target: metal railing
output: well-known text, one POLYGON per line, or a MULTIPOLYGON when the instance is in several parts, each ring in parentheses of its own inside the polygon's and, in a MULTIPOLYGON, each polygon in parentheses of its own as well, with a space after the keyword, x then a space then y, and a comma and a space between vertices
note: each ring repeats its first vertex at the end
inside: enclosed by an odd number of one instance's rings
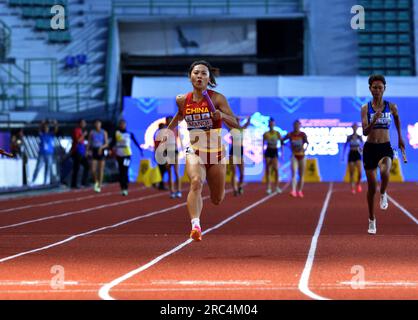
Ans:
POLYGON ((38 109, 53 112, 71 111, 78 112, 83 109, 82 106, 90 103, 90 100, 99 101, 104 105, 107 111, 107 87, 105 83, 92 83, 79 81, 74 83, 62 82, 57 82, 57 60, 48 58, 42 59, 24 59, 23 68, 16 64, 0 64, 0 77, 3 73, 3 80, 0 84, 0 112, 16 110, 22 111, 38 109), (32 65, 37 62, 46 63, 48 70, 41 75, 47 81, 36 81, 33 72, 32 65), (104 91, 94 92, 100 89, 104 91))
POLYGON ((11 43, 11 29, 4 22, 0 20, 0 62, 6 59, 10 51, 11 43))
POLYGON ((275 9, 287 7, 295 8, 298 12, 302 12, 303 8, 303 0, 214 0, 210 1, 196 0, 112 0, 112 14, 122 13, 125 15, 152 15, 150 16, 162 14, 163 10, 172 9, 177 9, 181 10, 182 15, 194 15, 200 9, 215 9, 220 11, 226 15, 231 15, 234 11, 234 9, 263 9, 264 13, 267 14, 273 13, 275 9))
POLYGON ((106 97, 107 87, 105 83, 91 84, 93 83, 75 83, 68 89, 68 83, 50 82, 32 82, 26 83, 11 82, 7 83, 2 83, 0 87, 0 111, 2 112, 15 110, 24 111, 37 109, 52 112, 78 112, 84 109, 83 106, 88 105, 94 101, 98 101, 102 102, 104 107, 107 108, 107 101, 106 97), (96 98, 92 94, 92 90, 102 89, 104 93, 98 93, 96 98), (40 93, 35 95, 31 94, 31 89, 37 88, 39 92, 47 92, 44 94, 40 93), (9 88, 22 93, 24 94, 8 94, 9 88))

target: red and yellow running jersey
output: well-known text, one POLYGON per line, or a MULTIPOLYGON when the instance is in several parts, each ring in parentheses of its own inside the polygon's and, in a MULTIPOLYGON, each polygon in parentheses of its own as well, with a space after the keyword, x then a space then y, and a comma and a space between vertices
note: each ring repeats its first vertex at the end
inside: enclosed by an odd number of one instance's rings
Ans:
MULTIPOLYGON (((210 109, 207 101, 204 97, 200 102, 193 101, 193 93, 191 92, 187 94, 185 105, 183 109, 183 117, 187 124, 187 127, 190 133, 190 142, 193 149, 197 151, 209 153, 216 152, 220 152, 223 150, 221 137, 222 119, 215 121, 212 118, 210 109), (201 139, 202 131, 206 138, 207 139, 201 139)), ((209 97, 213 96, 214 92, 213 90, 207 90, 209 97)))
POLYGON ((305 155, 305 151, 303 145, 308 142, 306 134, 303 132, 296 133, 291 131, 288 135, 291 145, 291 149, 294 155, 297 156, 303 156, 305 155))
MULTIPOLYGON (((183 116, 187 124, 188 130, 199 129, 207 131, 213 129, 218 129, 222 128, 222 120, 214 121, 212 120, 210 111, 207 100, 204 98, 199 102, 193 101, 193 93, 191 92, 187 94, 186 101, 185 105, 183 109, 183 116)), ((214 91, 208 90, 209 97, 212 97, 214 91)))

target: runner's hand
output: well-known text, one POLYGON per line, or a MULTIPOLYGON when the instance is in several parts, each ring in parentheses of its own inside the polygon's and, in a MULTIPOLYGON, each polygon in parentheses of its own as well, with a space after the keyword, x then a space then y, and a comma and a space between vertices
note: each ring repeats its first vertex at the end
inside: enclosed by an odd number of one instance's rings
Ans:
POLYGON ((222 119, 222 112, 218 110, 216 110, 216 111, 212 113, 212 118, 214 121, 218 121, 222 119))
POLYGON ((378 119, 382 116, 382 111, 380 110, 378 111, 374 114, 374 115, 372 119, 372 123, 376 123, 378 119))
POLYGON ((402 138, 401 137, 398 141, 398 145, 399 149, 404 150, 405 150, 405 144, 402 138))

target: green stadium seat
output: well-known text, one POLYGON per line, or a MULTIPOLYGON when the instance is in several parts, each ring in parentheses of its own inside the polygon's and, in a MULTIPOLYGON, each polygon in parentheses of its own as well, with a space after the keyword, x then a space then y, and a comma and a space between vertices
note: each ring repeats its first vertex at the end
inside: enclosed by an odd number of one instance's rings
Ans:
POLYGON ((387 22, 385 26, 385 31, 388 32, 396 32, 398 31, 397 24, 398 23, 392 22, 387 22))
POLYGON ((372 64, 373 68, 383 68, 385 66, 385 62, 383 58, 373 58, 372 60, 372 64))
POLYGON ((386 55, 397 55, 398 53, 398 47, 396 46, 387 46, 386 45, 385 50, 386 55))
POLYGON ((366 56, 370 55, 371 49, 371 47, 367 46, 360 46, 358 50, 359 55, 362 56, 366 56))
POLYGON ((403 76, 411 76, 413 75, 412 70, 408 69, 402 69, 404 70, 400 70, 400 75, 403 76))
POLYGON ((379 11, 371 11, 370 13, 366 11, 366 22, 367 24, 367 20, 372 20, 370 21, 378 20, 382 20, 382 13, 379 11))
POLYGON ((386 72, 386 70, 381 68, 373 68, 372 73, 373 74, 385 74, 386 72))
POLYGON ((398 25, 398 30, 404 32, 409 32, 411 29, 411 24, 407 22, 400 22, 398 25))
POLYGON ((393 44, 398 42, 398 36, 395 34, 386 34, 385 37, 385 43, 388 44, 393 44))
POLYGON ((410 43, 410 36, 407 34, 400 34, 399 37, 398 41, 400 41, 398 42, 404 44, 406 43, 410 43))
POLYGON ((381 56, 385 55, 384 47, 378 46, 373 46, 371 52, 372 55, 377 56, 381 56))
POLYGON ((10 6, 16 6, 20 5, 20 0, 9 0, 8 3, 10 6))
POLYGON ((25 7, 23 8, 22 9, 22 16, 25 18, 49 18, 53 15, 50 12, 50 8, 48 7, 25 7))
POLYGON ((49 42, 64 43, 71 42, 72 39, 69 31, 52 31, 48 33, 48 38, 49 42))
POLYGON ((393 22, 397 20, 397 17, 396 12, 392 11, 387 11, 384 13, 385 19, 385 20, 389 22, 393 22))
MULTIPOLYGON (((35 23, 35 29, 40 30, 51 30, 51 20, 49 19, 37 19, 35 23)), ((68 25, 69 25, 67 20, 66 19, 65 24, 65 25, 68 30, 68 25)))
POLYGON ((369 76, 373 73, 372 70, 368 69, 363 69, 358 72, 360 76, 369 76))
POLYGON ((397 7, 397 2, 393 0, 386 0, 384 4, 384 8, 387 9, 396 9, 397 7))
POLYGON ((410 46, 399 46, 399 54, 402 55, 410 55, 412 54, 412 50, 411 50, 410 46))
POLYGON ((372 9, 383 9, 384 7, 384 1, 382 0, 376 0, 372 2, 371 2, 369 6, 372 9))
POLYGON ((50 23, 50 19, 37 19, 35 23, 35 28, 38 30, 47 30, 51 29, 50 23))
POLYGON ((370 44, 371 42, 370 36, 371 35, 367 34, 360 33, 358 37, 358 40, 359 44, 370 44))
MULTIPOLYGON (((373 32, 380 32, 384 31, 384 24, 381 22, 375 22, 371 24, 371 26, 370 30, 373 32)), ((366 28, 367 30, 367 27, 366 28)))
POLYGON ((371 59, 367 58, 363 58, 359 59, 359 67, 362 68, 370 68, 371 66, 371 59))
POLYGON ((398 68, 398 59, 394 58, 387 58, 385 64, 386 68, 398 68))
POLYGON ((387 69, 385 75, 388 76, 398 76, 400 72, 399 71, 398 69, 389 69, 388 71, 387 69))
POLYGON ((402 20, 402 21, 406 20, 409 21, 410 19, 410 13, 407 11, 399 11, 398 14, 398 20, 402 20))
POLYGON ((399 9, 409 9, 411 6, 412 5, 409 0, 398 0, 397 7, 399 9))
POLYGON ((381 44, 385 43, 385 39, 383 34, 372 34, 371 39, 371 43, 374 44, 381 44))
POLYGON ((14 6, 46 6, 50 7, 57 4, 62 5, 67 5, 67 0, 9 0, 9 5, 14 6))
POLYGON ((399 61, 399 67, 404 68, 410 68, 412 66, 411 59, 409 58, 400 58, 399 61))

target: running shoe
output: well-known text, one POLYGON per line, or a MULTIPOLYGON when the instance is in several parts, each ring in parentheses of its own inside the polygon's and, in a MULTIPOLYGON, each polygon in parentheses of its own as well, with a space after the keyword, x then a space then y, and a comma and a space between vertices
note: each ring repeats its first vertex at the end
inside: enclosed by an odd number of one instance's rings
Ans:
POLYGON ((290 194, 291 197, 295 197, 295 199, 298 195, 296 191, 291 191, 290 194))
POLYGON ((276 188, 276 193, 281 194, 282 192, 281 188, 279 187, 276 188))
POLYGON ((360 193, 362 192, 362 188, 360 184, 358 185, 357 186, 357 192, 360 193))
POLYGON ((376 229, 376 219, 372 220, 369 219, 369 223, 368 232, 370 234, 376 234, 377 230, 376 229))
POLYGON ((353 186, 351 189, 351 193, 354 194, 356 194, 356 190, 353 186))
POLYGON ((202 239, 202 235, 201 228, 198 226, 194 226, 192 230, 191 229, 190 238, 193 239, 195 241, 201 241, 202 239))
POLYGON ((387 194, 385 193, 380 195, 380 206, 381 210, 387 210, 388 206, 387 194))
POLYGON ((266 192, 268 192, 266 193, 270 195, 272 192, 272 191, 269 187, 266 192))
POLYGON ((170 198, 172 199, 176 198, 176 193, 175 192, 171 192, 170 194, 170 198))
POLYGON ((304 198, 304 195, 302 191, 299 191, 297 195, 299 196, 297 197, 304 198))
POLYGON ((97 181, 94 185, 94 191, 96 192, 100 192, 100 189, 99 184, 97 181))
POLYGON ((238 193, 242 195, 244 192, 243 187, 239 187, 238 189, 238 193))
POLYGON ((175 193, 176 198, 181 198, 182 196, 182 192, 179 191, 175 193))
POLYGON ((122 195, 124 196, 128 196, 128 190, 122 190, 122 195))

